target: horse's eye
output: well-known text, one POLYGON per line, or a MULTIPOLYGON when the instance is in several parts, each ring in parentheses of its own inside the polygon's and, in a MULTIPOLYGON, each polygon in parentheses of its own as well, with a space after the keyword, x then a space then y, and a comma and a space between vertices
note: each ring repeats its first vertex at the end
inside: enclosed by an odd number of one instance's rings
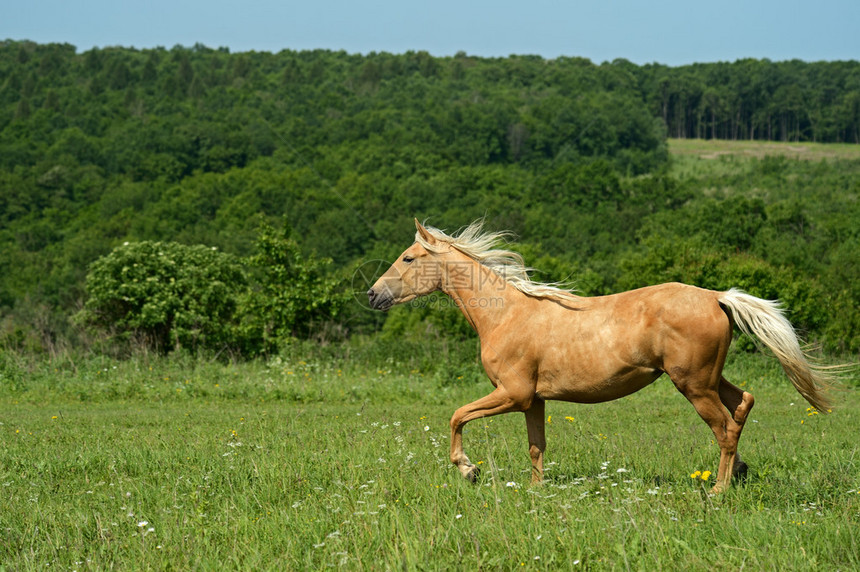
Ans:
POLYGON ((413 262, 414 260, 414 258, 410 256, 404 256, 402 260, 404 262, 408 264, 413 262))

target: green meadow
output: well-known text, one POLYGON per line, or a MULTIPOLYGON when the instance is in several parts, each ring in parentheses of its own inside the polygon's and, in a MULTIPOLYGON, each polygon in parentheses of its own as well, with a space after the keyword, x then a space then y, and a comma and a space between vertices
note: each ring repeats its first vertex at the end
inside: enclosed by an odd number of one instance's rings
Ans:
POLYGON ((465 449, 483 470, 478 484, 465 482, 448 460, 448 421, 455 408, 490 391, 474 363, 452 379, 416 368, 415 359, 393 347, 385 368, 351 356, 283 357, 237 364, 140 356, 123 362, 105 359, 32 361, 5 355, 0 400, 0 570, 214 569, 268 570, 345 568, 354 570, 549 569, 613 570, 860 569, 860 396, 849 386, 832 393, 837 407, 828 415, 810 411, 771 358, 732 352, 725 374, 758 398, 739 448, 751 468, 746 480, 719 497, 708 494, 719 456, 710 431, 665 377, 629 398, 598 405, 547 403, 547 482, 531 487, 524 418, 520 413, 474 421, 465 429, 465 449))

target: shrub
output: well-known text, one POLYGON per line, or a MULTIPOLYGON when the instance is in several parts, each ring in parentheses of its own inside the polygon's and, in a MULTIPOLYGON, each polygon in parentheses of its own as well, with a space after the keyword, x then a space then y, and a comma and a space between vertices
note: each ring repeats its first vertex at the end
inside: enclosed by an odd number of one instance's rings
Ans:
POLYGON ((162 352, 181 347, 190 349, 221 348, 231 342, 233 329, 230 325, 237 308, 237 297, 246 287, 246 278, 240 262, 232 256, 204 246, 189 246, 171 242, 144 241, 124 244, 92 264, 86 279, 86 289, 89 297, 83 309, 76 317, 78 322, 104 332, 114 339, 140 338, 150 347, 162 352))
POLYGON ((242 307, 242 336, 248 345, 244 349, 251 353, 261 350, 272 351, 279 345, 294 338, 307 338, 319 331, 321 326, 338 316, 349 298, 344 282, 326 272, 332 260, 318 258, 312 255, 303 255, 297 242, 290 237, 291 229, 287 224, 279 231, 263 223, 257 242, 257 254, 248 259, 253 277, 253 287, 247 294, 242 307))

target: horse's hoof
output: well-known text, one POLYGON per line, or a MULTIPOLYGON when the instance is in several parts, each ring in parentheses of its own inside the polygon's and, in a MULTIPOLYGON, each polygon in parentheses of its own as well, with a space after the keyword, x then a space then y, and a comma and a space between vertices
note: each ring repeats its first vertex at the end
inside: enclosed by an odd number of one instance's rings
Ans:
POLYGON ((747 478, 748 470, 748 466, 745 462, 741 461, 736 463, 733 469, 732 475, 735 480, 743 481, 747 478))
POLYGON ((710 493, 715 494, 715 495, 724 493, 729 488, 723 484, 718 482, 718 483, 714 485, 710 491, 710 493))
POLYGON ((472 483, 476 483, 479 477, 480 473, 480 469, 475 465, 470 464, 466 467, 461 469, 461 473, 463 477, 472 483))

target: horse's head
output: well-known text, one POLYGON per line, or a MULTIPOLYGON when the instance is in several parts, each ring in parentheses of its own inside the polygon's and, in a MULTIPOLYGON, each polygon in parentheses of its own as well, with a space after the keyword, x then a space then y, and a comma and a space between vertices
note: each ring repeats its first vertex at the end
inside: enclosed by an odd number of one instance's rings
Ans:
MULTIPOLYGON (((385 273, 380 277, 367 293, 371 307, 380 310, 387 310, 393 305, 410 301, 418 297, 439 290, 442 286, 442 265, 435 251, 428 250, 417 239, 414 244, 404 251, 385 273)), ((416 220, 417 236, 432 248, 443 245, 416 220)))

